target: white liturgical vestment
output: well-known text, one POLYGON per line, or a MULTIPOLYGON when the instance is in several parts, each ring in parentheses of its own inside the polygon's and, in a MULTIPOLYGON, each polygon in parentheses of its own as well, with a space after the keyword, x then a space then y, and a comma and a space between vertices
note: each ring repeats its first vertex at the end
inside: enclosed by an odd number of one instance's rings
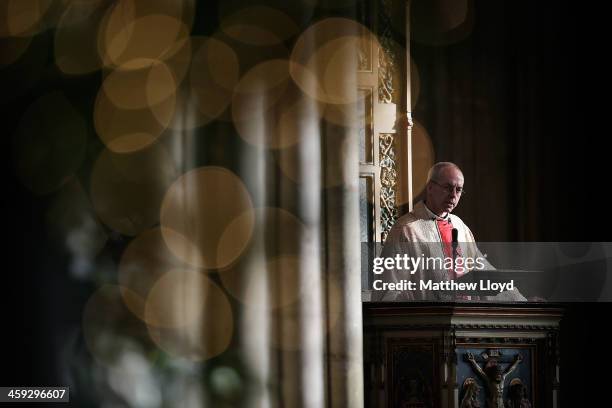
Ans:
MULTIPOLYGON (((437 220, 441 219, 427 208, 424 202, 420 201, 416 204, 411 212, 399 218, 388 234, 380 256, 390 258, 405 254, 413 258, 445 259, 444 247, 437 224, 437 220)), ((453 301, 457 299, 452 292, 444 291, 420 290, 419 285, 421 281, 443 282, 453 280, 456 276, 452 269, 440 268, 426 268, 420 267, 413 271, 398 269, 385 270, 382 275, 376 276, 385 282, 394 283, 405 280, 415 282, 417 290, 389 290, 374 295, 376 300, 385 301, 453 301)), ((448 213, 446 218, 458 232, 457 237, 459 252, 464 259, 475 259, 479 257, 485 264, 483 269, 490 270, 495 269, 478 250, 473 234, 458 216, 448 213)), ((525 298, 517 289, 502 292, 495 296, 480 297, 480 300, 505 302, 506 301, 525 301, 525 298)))

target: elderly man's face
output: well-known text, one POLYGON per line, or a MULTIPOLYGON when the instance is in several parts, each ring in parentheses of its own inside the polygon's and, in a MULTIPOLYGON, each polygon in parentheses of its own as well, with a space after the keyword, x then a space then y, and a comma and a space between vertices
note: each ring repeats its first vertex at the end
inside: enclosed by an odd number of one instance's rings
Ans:
POLYGON ((442 169, 437 179, 433 179, 427 184, 426 197, 426 204, 431 211, 440 216, 450 213, 457 205, 460 199, 464 181, 461 171, 454 167, 449 166, 442 169))

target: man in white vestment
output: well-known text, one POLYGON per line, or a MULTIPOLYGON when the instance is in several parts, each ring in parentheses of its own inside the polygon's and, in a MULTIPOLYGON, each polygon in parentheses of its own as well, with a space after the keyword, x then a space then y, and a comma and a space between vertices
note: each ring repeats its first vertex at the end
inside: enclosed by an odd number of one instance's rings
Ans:
POLYGON ((386 290, 379 293, 378 299, 384 301, 403 301, 407 300, 424 301, 437 300, 444 301, 467 300, 508 301, 526 301, 517 289, 504 291, 495 296, 482 297, 465 295, 459 296, 451 290, 430 290, 431 283, 448 282, 455 282, 463 275, 474 269, 491 270, 495 268, 489 264, 477 248, 473 234, 458 216, 450 214, 458 204, 463 193, 464 177, 458 166, 450 162, 439 162, 432 167, 428 174, 424 201, 417 202, 411 212, 399 218, 388 234, 381 256, 391 258, 407 254, 412 258, 422 258, 423 263, 411 270, 396 267, 384 271, 380 278, 386 283, 414 282, 413 290, 386 290), (427 259, 440 261, 424 266, 427 259), (469 264, 468 259, 479 260, 477 264, 469 264), (442 263, 443 259, 452 260, 452 264, 442 263))

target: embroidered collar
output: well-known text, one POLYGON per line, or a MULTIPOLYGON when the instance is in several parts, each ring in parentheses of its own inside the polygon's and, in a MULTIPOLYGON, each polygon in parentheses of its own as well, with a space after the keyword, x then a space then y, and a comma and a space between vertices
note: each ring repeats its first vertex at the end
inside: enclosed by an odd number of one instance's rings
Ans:
POLYGON ((439 216, 431 211, 423 201, 423 205, 429 218, 435 220, 439 220, 450 221, 450 214, 448 211, 444 217, 439 216))

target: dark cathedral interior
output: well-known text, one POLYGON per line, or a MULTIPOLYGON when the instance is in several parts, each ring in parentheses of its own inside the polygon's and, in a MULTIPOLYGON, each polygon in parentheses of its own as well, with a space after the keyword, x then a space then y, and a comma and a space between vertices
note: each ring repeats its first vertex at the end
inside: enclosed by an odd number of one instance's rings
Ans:
MULTIPOLYGON (((608 17, 605 10, 568 1, 484 0, 237 0, 4 0, 0 6, 0 69, 5 219, 2 388, 69 387, 71 407, 272 407, 501 408, 605 406, 609 346, 605 332, 612 312, 606 183, 607 63, 608 17), (526 301, 422 300, 414 302, 378 301, 363 260, 379 254, 394 223, 428 195, 428 170, 437 162, 454 162, 463 172, 465 192, 453 213, 467 224, 480 248, 519 248, 509 265, 515 269, 554 262, 555 270, 523 290, 526 301)), ((60 402, 40 401, 36 406, 67 406, 60 402)))

